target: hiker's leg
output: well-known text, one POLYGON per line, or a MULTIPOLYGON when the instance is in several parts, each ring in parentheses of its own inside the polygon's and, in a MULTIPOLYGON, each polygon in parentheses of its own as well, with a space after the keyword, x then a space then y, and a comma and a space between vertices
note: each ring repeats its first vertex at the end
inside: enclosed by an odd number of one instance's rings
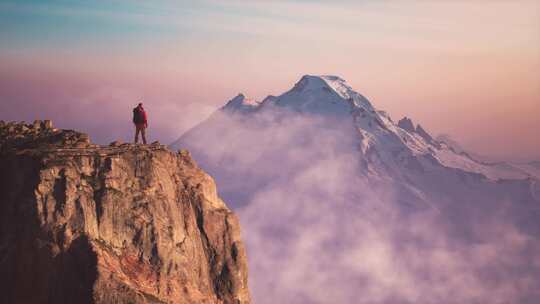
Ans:
POLYGON ((136 143, 138 143, 138 140, 140 129, 137 125, 136 128, 136 129, 134 141, 136 143))
POLYGON ((146 130, 145 132, 146 128, 144 127, 141 128, 141 132, 143 143, 144 144, 148 143, 146 141, 146 130))

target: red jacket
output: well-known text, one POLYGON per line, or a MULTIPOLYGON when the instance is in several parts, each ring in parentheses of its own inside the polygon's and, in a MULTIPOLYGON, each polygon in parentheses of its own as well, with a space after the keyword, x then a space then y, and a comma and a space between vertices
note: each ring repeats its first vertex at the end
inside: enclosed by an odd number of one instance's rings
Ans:
POLYGON ((138 125, 138 124, 142 124, 146 125, 147 123, 147 115, 143 107, 141 106, 137 106, 139 107, 134 108, 133 112, 134 114, 133 118, 133 122, 138 125))

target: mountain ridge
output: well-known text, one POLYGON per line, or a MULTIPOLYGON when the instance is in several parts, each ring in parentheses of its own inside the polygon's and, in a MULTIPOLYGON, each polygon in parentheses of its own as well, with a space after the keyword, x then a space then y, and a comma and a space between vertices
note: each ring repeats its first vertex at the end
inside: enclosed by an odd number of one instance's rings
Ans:
MULTIPOLYGON (((442 165, 474 173, 479 173, 492 180, 503 179, 521 179, 531 177, 539 179, 540 174, 536 169, 524 170, 516 167, 506 168, 477 160, 464 151, 456 151, 452 145, 444 141, 437 140, 419 124, 414 125, 411 119, 406 117, 395 123, 385 111, 377 110, 368 99, 356 91, 341 77, 332 75, 304 75, 292 88, 280 95, 276 96, 269 95, 261 101, 250 99, 241 93, 229 101, 216 112, 225 112, 248 116, 256 116, 258 112, 271 111, 277 109, 313 115, 331 116, 340 119, 352 120, 359 134, 361 150, 365 152, 374 147, 379 147, 378 152, 389 167, 395 167, 395 156, 386 154, 403 154, 406 150, 409 155, 421 155, 432 157, 442 165)), ((171 144, 172 147, 179 147, 180 139, 171 144)))

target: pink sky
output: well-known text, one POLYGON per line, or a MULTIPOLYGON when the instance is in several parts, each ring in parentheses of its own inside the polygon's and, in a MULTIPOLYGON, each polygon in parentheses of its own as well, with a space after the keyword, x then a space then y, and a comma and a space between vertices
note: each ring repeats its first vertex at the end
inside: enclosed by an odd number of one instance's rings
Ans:
POLYGON ((406 115, 434 134, 447 133, 474 151, 501 159, 540 159, 540 57, 540 3, 536 1, 403 1, 395 2, 317 1, 296 3, 292 1, 233 1, 229 2, 201 1, 196 4, 153 1, 136 5, 118 0, 118 7, 88 6, 84 8, 52 2, 48 5, 7 3, 0 4, 0 14, 19 17, 11 21, 4 18, 0 32, 0 120, 18 120, 51 117, 62 127, 81 129, 100 142, 131 138, 130 109, 139 99, 143 99, 150 114, 151 136, 165 143, 170 142, 240 92, 259 99, 287 91, 303 74, 336 74, 347 80, 352 87, 370 99, 377 108, 388 111, 395 121, 406 115))

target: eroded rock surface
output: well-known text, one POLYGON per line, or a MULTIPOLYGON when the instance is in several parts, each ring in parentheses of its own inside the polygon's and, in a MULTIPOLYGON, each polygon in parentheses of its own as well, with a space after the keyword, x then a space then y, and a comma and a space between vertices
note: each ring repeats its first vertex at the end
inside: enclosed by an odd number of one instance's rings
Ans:
POLYGON ((0 303, 246 303, 250 302, 247 286, 247 262, 237 219, 217 195, 214 181, 195 164, 186 150, 174 153, 158 143, 151 145, 123 144, 103 147, 91 144, 87 135, 74 131, 53 129, 51 123, 37 122, 33 124, 0 123, 0 303))

